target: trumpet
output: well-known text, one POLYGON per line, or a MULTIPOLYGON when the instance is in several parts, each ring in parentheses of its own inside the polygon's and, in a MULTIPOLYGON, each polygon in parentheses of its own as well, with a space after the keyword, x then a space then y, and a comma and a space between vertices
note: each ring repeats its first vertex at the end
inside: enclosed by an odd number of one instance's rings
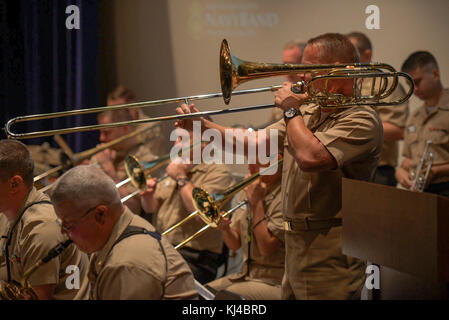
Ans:
POLYGON ((432 142, 431 140, 427 140, 425 146, 424 151, 417 166, 415 171, 411 173, 412 179, 413 179, 412 184, 410 188, 411 191, 415 191, 422 192, 427 185, 428 179, 433 162, 434 156, 432 152, 429 152, 429 147, 432 142), (422 168, 427 168, 423 176, 422 168))
POLYGON ((268 104, 218 110, 204 111, 198 113, 149 118, 95 125, 21 133, 14 133, 11 129, 13 125, 17 123, 101 112, 107 110, 148 107, 176 102, 185 102, 223 97, 225 104, 230 103, 231 95, 240 95, 279 90, 281 85, 252 89, 233 91, 240 84, 250 80, 283 75, 291 73, 311 73, 315 75, 309 83, 300 82, 294 85, 294 89, 308 92, 310 102, 315 102, 324 107, 347 107, 368 104, 374 106, 403 104, 413 94, 414 88, 413 80, 407 73, 397 72, 392 66, 382 63, 361 63, 310 65, 292 64, 275 64, 248 62, 231 55, 227 41, 223 40, 221 45, 219 65, 222 93, 216 93, 149 101, 120 105, 33 115, 22 116, 11 119, 5 124, 5 130, 8 137, 16 139, 24 139, 95 130, 106 128, 130 125, 136 125, 151 122, 173 120, 256 110, 271 108, 276 105, 268 104), (336 93, 329 92, 327 82, 336 79, 354 79, 354 87, 353 94, 349 97, 336 93), (399 78, 404 78, 409 86, 409 90, 404 96, 389 102, 383 100, 394 92, 397 86, 399 78), (360 89, 358 91, 357 84, 364 79, 369 79, 373 84, 371 92, 363 96, 360 89), (319 81, 325 81, 324 90, 317 90, 314 84, 319 81), (326 72, 328 75, 316 75, 321 72, 326 72), (374 86, 374 82, 380 85, 374 86))
POLYGON ((59 255, 66 248, 73 242, 69 239, 65 241, 60 243, 48 252, 49 253, 34 265, 25 272, 22 278, 20 284, 14 281, 10 282, 0 281, 0 298, 7 300, 37 300, 38 296, 35 291, 30 285, 28 280, 33 273, 42 265, 48 262, 59 255))
MULTIPOLYGON (((279 159, 275 164, 263 169, 224 191, 210 195, 208 192, 200 188, 194 188, 192 192, 193 203, 196 210, 190 214, 185 218, 163 232, 162 235, 165 235, 189 221, 193 218, 198 215, 209 227, 201 229, 175 247, 183 246, 188 242, 196 238, 197 237, 210 227, 216 228, 220 222, 222 218, 219 213, 220 208, 230 200, 234 195, 242 190, 266 172, 282 164, 283 159, 279 159)), ((243 205, 241 202, 239 207, 243 205)))

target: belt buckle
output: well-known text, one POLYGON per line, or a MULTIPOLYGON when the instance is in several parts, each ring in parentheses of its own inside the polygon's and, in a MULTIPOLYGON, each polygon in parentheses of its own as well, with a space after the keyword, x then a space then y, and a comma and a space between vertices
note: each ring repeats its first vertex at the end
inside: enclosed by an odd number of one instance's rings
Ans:
POLYGON ((283 222, 284 224, 284 230, 287 231, 292 231, 291 225, 290 221, 285 221, 283 222))

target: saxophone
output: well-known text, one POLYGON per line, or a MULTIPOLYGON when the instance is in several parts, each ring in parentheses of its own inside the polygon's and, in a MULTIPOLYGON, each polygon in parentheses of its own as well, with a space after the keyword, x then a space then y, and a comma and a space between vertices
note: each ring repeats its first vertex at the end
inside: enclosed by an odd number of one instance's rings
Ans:
POLYGON ((14 281, 8 282, 4 281, 0 281, 0 300, 38 300, 38 296, 35 291, 30 285, 28 280, 33 273, 42 265, 48 262, 59 255, 62 251, 72 243, 70 239, 60 243, 52 249, 50 250, 48 254, 39 261, 25 272, 22 278, 20 283, 14 281))

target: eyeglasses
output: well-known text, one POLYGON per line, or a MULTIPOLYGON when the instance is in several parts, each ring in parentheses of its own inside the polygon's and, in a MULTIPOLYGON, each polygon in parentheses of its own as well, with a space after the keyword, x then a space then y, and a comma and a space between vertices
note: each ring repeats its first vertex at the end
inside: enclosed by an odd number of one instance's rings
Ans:
POLYGON ((96 206, 88 210, 79 218, 75 221, 69 224, 69 225, 65 223, 60 219, 56 219, 56 223, 63 229, 67 232, 68 232, 77 224, 91 212, 99 206, 97 204, 96 206))

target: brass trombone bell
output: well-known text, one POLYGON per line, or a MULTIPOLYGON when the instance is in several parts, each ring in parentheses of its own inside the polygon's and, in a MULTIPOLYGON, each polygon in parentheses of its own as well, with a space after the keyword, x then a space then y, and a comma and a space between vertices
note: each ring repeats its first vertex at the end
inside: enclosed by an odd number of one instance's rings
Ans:
POLYGON ((149 175, 156 170, 170 162, 170 157, 164 157, 147 162, 143 161, 141 162, 134 156, 128 155, 125 160, 125 170, 129 178, 131 183, 137 188, 141 190, 146 187, 146 180, 149 175))
POLYGON ((398 72, 390 65, 382 63, 365 63, 331 64, 308 65, 298 64, 277 64, 250 62, 242 60, 231 54, 227 41, 225 38, 222 42, 220 52, 220 79, 224 102, 229 104, 234 89, 239 85, 247 81, 269 77, 285 75, 293 73, 312 73, 313 79, 308 84, 303 83, 310 98, 310 102, 315 102, 326 107, 332 107, 331 102, 342 107, 366 104, 375 105, 394 105, 403 103, 413 94, 414 88, 414 84, 412 78, 406 73, 398 72), (336 79, 371 79, 374 84, 377 80, 381 81, 377 92, 366 96, 361 96, 360 93, 356 93, 350 98, 330 93, 327 89, 327 81, 336 79), (405 78, 409 86, 409 91, 400 101, 389 103, 380 101, 390 95, 396 88, 400 77, 405 78), (314 83, 319 81, 326 81, 326 89, 323 91, 315 90, 314 83), (326 75, 316 75, 325 71, 326 75), (392 80, 391 84, 388 83, 388 79, 392 80))
MULTIPOLYGON (((263 169, 247 178, 234 186, 230 187, 222 192, 216 193, 211 195, 206 191, 200 188, 194 188, 192 194, 193 204, 196 210, 182 220, 163 232, 162 235, 165 235, 189 221, 197 215, 208 225, 211 227, 216 228, 220 222, 221 219, 219 211, 234 195, 242 190, 266 172, 274 167, 282 165, 283 159, 279 159, 275 164, 263 169)), ((204 231, 199 230, 194 234, 181 243, 184 245, 198 236, 204 231)))
MULTIPOLYGON (((211 224, 207 224, 202 228, 194 234, 175 246, 175 250, 181 248, 186 244, 192 240, 196 238, 207 230, 212 227, 215 227, 211 224)), ((240 202, 236 205, 236 206, 225 212, 220 218, 220 220, 228 216, 238 209, 247 204, 249 200, 244 200, 240 202)))

